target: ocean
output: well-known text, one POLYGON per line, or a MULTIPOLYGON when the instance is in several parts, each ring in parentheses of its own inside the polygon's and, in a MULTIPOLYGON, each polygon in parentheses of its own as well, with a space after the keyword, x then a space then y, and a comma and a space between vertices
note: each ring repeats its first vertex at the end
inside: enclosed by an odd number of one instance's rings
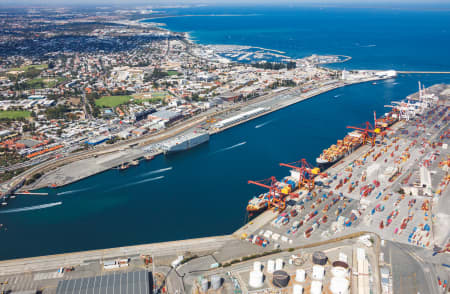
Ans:
MULTIPOLYGON (((450 75, 401 75, 395 79, 379 82, 375 85, 368 83, 337 89, 212 136, 210 142, 183 153, 159 157, 122 172, 111 170, 59 189, 45 189, 50 196, 19 196, 0 210, 0 221, 7 229, 0 229, 0 259, 34 256, 76 251, 226 234, 231 233, 244 224, 246 219, 245 209, 248 199, 264 191, 258 187, 247 184, 247 180, 258 180, 274 176, 280 178, 288 174, 290 170, 279 166, 279 162, 290 162, 305 158, 312 164, 322 150, 346 135, 348 125, 359 125, 373 118, 373 111, 380 115, 386 111, 385 105, 416 91, 419 79, 427 86, 437 83, 450 83, 450 75), (20 209, 9 213, 4 213, 11 209, 20 209)), ((172 12, 191 14, 238 14, 244 16, 201 16, 158 19, 170 29, 178 31, 189 31, 198 42, 204 44, 236 44, 257 46, 285 51, 290 56, 299 57, 311 54, 345 54, 353 57, 351 62, 339 65, 346 68, 364 68, 418 70, 450 70, 449 46, 450 18, 441 11, 410 11, 301 8, 253 9, 238 7, 225 11, 218 8, 203 8, 172 12)))

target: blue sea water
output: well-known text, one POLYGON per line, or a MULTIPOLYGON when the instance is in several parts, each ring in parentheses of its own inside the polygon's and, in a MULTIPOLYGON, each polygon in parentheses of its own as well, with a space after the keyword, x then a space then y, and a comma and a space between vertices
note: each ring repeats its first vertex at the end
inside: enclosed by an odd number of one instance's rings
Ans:
MULTIPOLYGON (((122 172, 111 170, 65 187, 49 190, 50 196, 19 196, 0 211, 0 222, 8 228, 0 230, 0 259, 41 255, 57 253, 199 237, 231 233, 245 223, 245 204, 254 195, 263 192, 260 188, 246 184, 248 180, 257 180, 275 176, 279 178, 288 174, 288 170, 279 166, 279 162, 290 162, 305 158, 312 163, 321 151, 346 134, 346 125, 358 125, 373 118, 373 110, 382 115, 386 110, 383 106, 416 91, 418 79, 427 85, 450 82, 450 75, 402 75, 395 79, 381 82, 374 85, 370 83, 354 85, 329 92, 213 136, 208 143, 186 152, 167 157, 161 156, 122 172), (10 213, 1 213, 2 210, 31 207, 34 209, 10 213), (41 206, 52 203, 56 205, 49 207, 41 206)), ((426 12, 380 12, 379 17, 372 11, 343 11, 335 10, 326 12, 329 18, 346 22, 348 35, 334 27, 305 25, 315 19, 309 14, 325 12, 312 10, 295 21, 295 12, 282 8, 265 12, 269 19, 292 19, 281 26, 272 20, 270 26, 263 16, 264 11, 258 10, 255 17, 238 17, 242 22, 237 21, 236 16, 208 17, 185 17, 165 19, 170 29, 189 31, 202 43, 227 43, 259 46, 286 51, 294 57, 318 53, 348 54, 356 58, 345 67, 372 68, 419 69, 431 70, 448 69, 450 60, 442 46, 448 46, 449 39, 439 39, 444 28, 448 28, 448 18, 443 24, 442 11, 435 12, 440 22, 426 12), (416 46, 409 28, 417 26, 417 19, 430 19, 425 24, 437 39, 416 46), (394 24, 395 14, 403 21, 391 30, 393 43, 387 42, 385 27, 372 24, 371 18, 390 19, 389 23, 394 24), (349 45, 354 43, 378 45, 368 48, 376 58, 369 58, 361 47, 349 45), (349 24, 351 18, 365 20, 363 27, 349 24), (351 36, 351 31, 364 32, 364 27, 372 29, 370 36, 363 37, 361 32, 351 36), (296 35, 303 30, 294 43, 286 35, 296 35), (341 33, 343 41, 330 33, 334 30, 341 33), (407 56, 402 56, 406 41, 409 45, 407 56), (284 34, 279 33, 284 26, 284 34), (423 49, 430 54, 422 54, 423 49)), ((205 14, 203 7, 197 14, 205 14)))
POLYGON ((353 57, 351 61, 337 66, 341 67, 365 69, 428 70, 450 70, 450 9, 430 9, 372 8, 298 7, 287 7, 204 7, 180 10, 167 10, 175 15, 190 15, 183 17, 162 18, 154 21, 165 23, 170 30, 190 33, 193 39, 203 44, 228 44, 256 46, 284 51, 290 56, 297 58, 317 54, 336 54, 349 55, 353 57))

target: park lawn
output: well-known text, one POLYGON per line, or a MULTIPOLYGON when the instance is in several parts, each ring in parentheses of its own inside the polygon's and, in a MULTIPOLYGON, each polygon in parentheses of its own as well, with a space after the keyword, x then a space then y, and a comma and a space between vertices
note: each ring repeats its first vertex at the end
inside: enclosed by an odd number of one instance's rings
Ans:
POLYGON ((8 70, 11 71, 26 71, 30 69, 30 68, 41 69, 41 70, 46 69, 48 68, 48 64, 41 64, 39 65, 31 65, 23 66, 19 68, 12 68, 8 70))
POLYGON ((104 96, 99 99, 96 100, 95 103, 97 106, 102 107, 115 107, 125 103, 134 97, 127 95, 123 95, 121 96, 104 96))
POLYGON ((31 116, 31 112, 29 111, 22 111, 18 110, 16 111, 0 111, 0 119, 12 119, 27 118, 31 116))
POLYGON ((35 78, 26 82, 28 87, 28 88, 32 89, 47 88, 52 88, 54 87, 65 80, 65 78, 59 77, 55 78, 35 78))
POLYGON ((179 75, 179 72, 174 70, 168 70, 167 73, 169 76, 178 75, 179 75))

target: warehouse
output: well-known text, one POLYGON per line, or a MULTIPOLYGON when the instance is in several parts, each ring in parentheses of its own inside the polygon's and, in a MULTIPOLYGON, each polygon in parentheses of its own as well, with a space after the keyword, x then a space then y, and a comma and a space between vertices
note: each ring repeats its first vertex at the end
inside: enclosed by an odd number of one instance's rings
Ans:
POLYGON ((149 294, 150 292, 151 286, 149 277, 150 273, 144 270, 137 270, 139 271, 121 272, 115 272, 110 274, 99 276, 68 280, 63 280, 59 282, 56 290, 56 294, 72 294, 79 293, 96 294, 111 293, 134 294, 149 294))

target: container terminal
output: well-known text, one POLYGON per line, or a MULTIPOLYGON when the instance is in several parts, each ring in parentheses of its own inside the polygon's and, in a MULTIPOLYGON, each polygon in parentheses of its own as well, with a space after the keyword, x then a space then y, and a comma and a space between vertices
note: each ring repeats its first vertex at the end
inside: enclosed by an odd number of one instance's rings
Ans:
POLYGON ((126 169, 131 161, 145 158, 149 158, 166 153, 167 146, 183 142, 182 138, 194 137, 196 133, 208 132, 211 136, 246 122, 271 113, 289 106, 314 97, 320 94, 339 88, 360 83, 389 79, 396 76, 396 71, 366 71, 358 71, 354 75, 344 71, 342 77, 333 81, 321 83, 309 88, 300 87, 288 88, 280 88, 269 94, 247 101, 236 103, 223 103, 218 109, 190 119, 172 127, 149 138, 145 137, 121 144, 115 144, 111 146, 100 146, 88 151, 83 152, 76 156, 64 157, 35 166, 15 178, 7 186, 3 185, 3 195, 14 194, 15 190, 20 192, 48 187, 61 187, 113 168, 126 169), (38 172, 43 173, 42 177, 30 185, 22 187, 23 181, 38 172))
MULTIPOLYGON (((118 290, 124 293, 401 293, 444 293, 448 290, 450 251, 448 219, 449 183, 448 169, 450 162, 448 147, 450 140, 449 119, 450 85, 439 84, 426 89, 419 86, 419 92, 409 96, 404 100, 387 106, 392 110, 379 118, 375 113, 373 123, 366 123, 364 128, 348 126, 349 132, 358 132, 348 145, 345 139, 322 152, 338 157, 327 170, 323 170, 301 159, 291 163, 281 163, 279 168, 290 168, 290 175, 279 181, 273 177, 266 181, 248 180, 267 197, 267 203, 252 220, 231 235, 72 253, 4 261, 0 261, 0 290, 4 293, 111 293, 118 290)), ((255 200, 250 200, 249 207, 254 204, 255 200)))

